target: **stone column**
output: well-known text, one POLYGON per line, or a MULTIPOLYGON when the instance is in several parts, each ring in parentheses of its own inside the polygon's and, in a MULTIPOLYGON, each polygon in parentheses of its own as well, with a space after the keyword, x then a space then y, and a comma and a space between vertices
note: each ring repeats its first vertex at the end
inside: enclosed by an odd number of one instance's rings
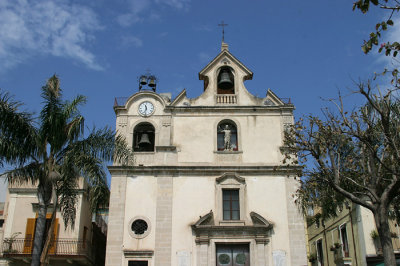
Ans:
POLYGON ((172 212, 173 190, 173 180, 172 175, 168 177, 157 177, 157 203, 156 212, 155 245, 155 266, 166 266, 171 265, 171 255, 172 233, 172 212))
POLYGON ((108 227, 107 241, 106 252, 106 261, 105 265, 110 266, 119 266, 123 265, 123 255, 122 250, 124 231, 125 203, 126 186, 127 178, 126 176, 112 176, 111 181, 111 187, 109 208, 108 227))

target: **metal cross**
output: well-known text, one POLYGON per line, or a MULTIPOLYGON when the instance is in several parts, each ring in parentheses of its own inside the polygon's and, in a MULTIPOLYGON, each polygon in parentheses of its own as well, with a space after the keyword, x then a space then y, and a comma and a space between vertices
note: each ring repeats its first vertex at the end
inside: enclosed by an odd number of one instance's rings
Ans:
POLYGON ((220 24, 217 25, 222 27, 222 42, 224 42, 224 27, 228 25, 229 24, 225 24, 223 20, 220 24))

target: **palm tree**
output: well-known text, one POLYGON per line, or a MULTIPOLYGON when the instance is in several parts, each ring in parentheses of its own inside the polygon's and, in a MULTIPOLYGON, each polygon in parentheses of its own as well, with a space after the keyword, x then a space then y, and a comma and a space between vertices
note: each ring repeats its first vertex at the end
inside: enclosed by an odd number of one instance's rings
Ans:
POLYGON ((80 95, 71 101, 63 101, 58 77, 54 74, 42 88, 43 107, 39 116, 35 118, 33 114, 20 110, 22 104, 10 97, 8 93, 0 91, 0 167, 5 164, 12 165, 14 169, 0 174, 7 177, 10 182, 30 182, 37 186, 38 212, 32 255, 32 265, 38 266, 43 248, 43 243, 46 236, 45 227, 47 209, 53 196, 60 207, 65 225, 73 225, 75 217, 76 188, 78 177, 85 177, 91 188, 91 203, 93 210, 108 198, 108 189, 103 162, 112 160, 122 164, 130 163, 131 151, 127 148, 126 141, 109 128, 101 129, 93 129, 85 138, 84 131, 84 119, 77 108, 86 102, 86 98, 80 95))

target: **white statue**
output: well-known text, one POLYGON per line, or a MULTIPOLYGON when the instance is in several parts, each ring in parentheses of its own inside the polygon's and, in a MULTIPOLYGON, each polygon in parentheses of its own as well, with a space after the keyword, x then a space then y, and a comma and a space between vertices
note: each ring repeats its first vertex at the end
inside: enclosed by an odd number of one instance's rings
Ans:
POLYGON ((224 150, 230 150, 231 148, 231 131, 229 127, 229 125, 225 125, 225 128, 222 129, 222 132, 224 132, 224 150))

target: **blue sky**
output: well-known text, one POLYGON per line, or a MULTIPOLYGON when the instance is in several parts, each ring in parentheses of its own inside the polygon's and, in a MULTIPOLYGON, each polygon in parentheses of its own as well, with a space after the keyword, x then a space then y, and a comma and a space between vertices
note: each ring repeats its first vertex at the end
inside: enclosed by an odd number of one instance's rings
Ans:
MULTIPOLYGON (((345 92, 354 86, 354 80, 370 78, 372 73, 380 71, 391 62, 373 53, 365 56, 361 51, 361 45, 377 22, 387 18, 387 14, 376 8, 366 16, 357 11, 352 11, 352 1, 344 0, 329 1, 325 0, 240 1, 232 0, 195 1, 191 0, 95 0, 91 1, 65 0, 0 0, 0 88, 9 92, 25 104, 26 110, 38 113, 41 108, 40 88, 45 84, 47 78, 56 73, 61 78, 61 84, 66 100, 78 94, 88 96, 88 103, 82 110, 89 127, 115 126, 115 116, 113 110, 114 97, 129 96, 138 91, 137 78, 149 70, 159 78, 157 92, 172 92, 174 97, 185 87, 190 98, 201 94, 203 85, 198 79, 198 72, 220 52, 221 28, 217 26, 223 19, 228 25, 225 30, 225 39, 232 53, 254 73, 254 79, 245 83, 251 93, 263 97, 269 87, 280 97, 290 97, 296 108, 296 117, 309 113, 320 114, 320 108, 328 104, 320 99, 336 97, 339 89, 345 92)), ((389 40, 400 35, 399 27, 395 27, 384 37, 389 40)))

